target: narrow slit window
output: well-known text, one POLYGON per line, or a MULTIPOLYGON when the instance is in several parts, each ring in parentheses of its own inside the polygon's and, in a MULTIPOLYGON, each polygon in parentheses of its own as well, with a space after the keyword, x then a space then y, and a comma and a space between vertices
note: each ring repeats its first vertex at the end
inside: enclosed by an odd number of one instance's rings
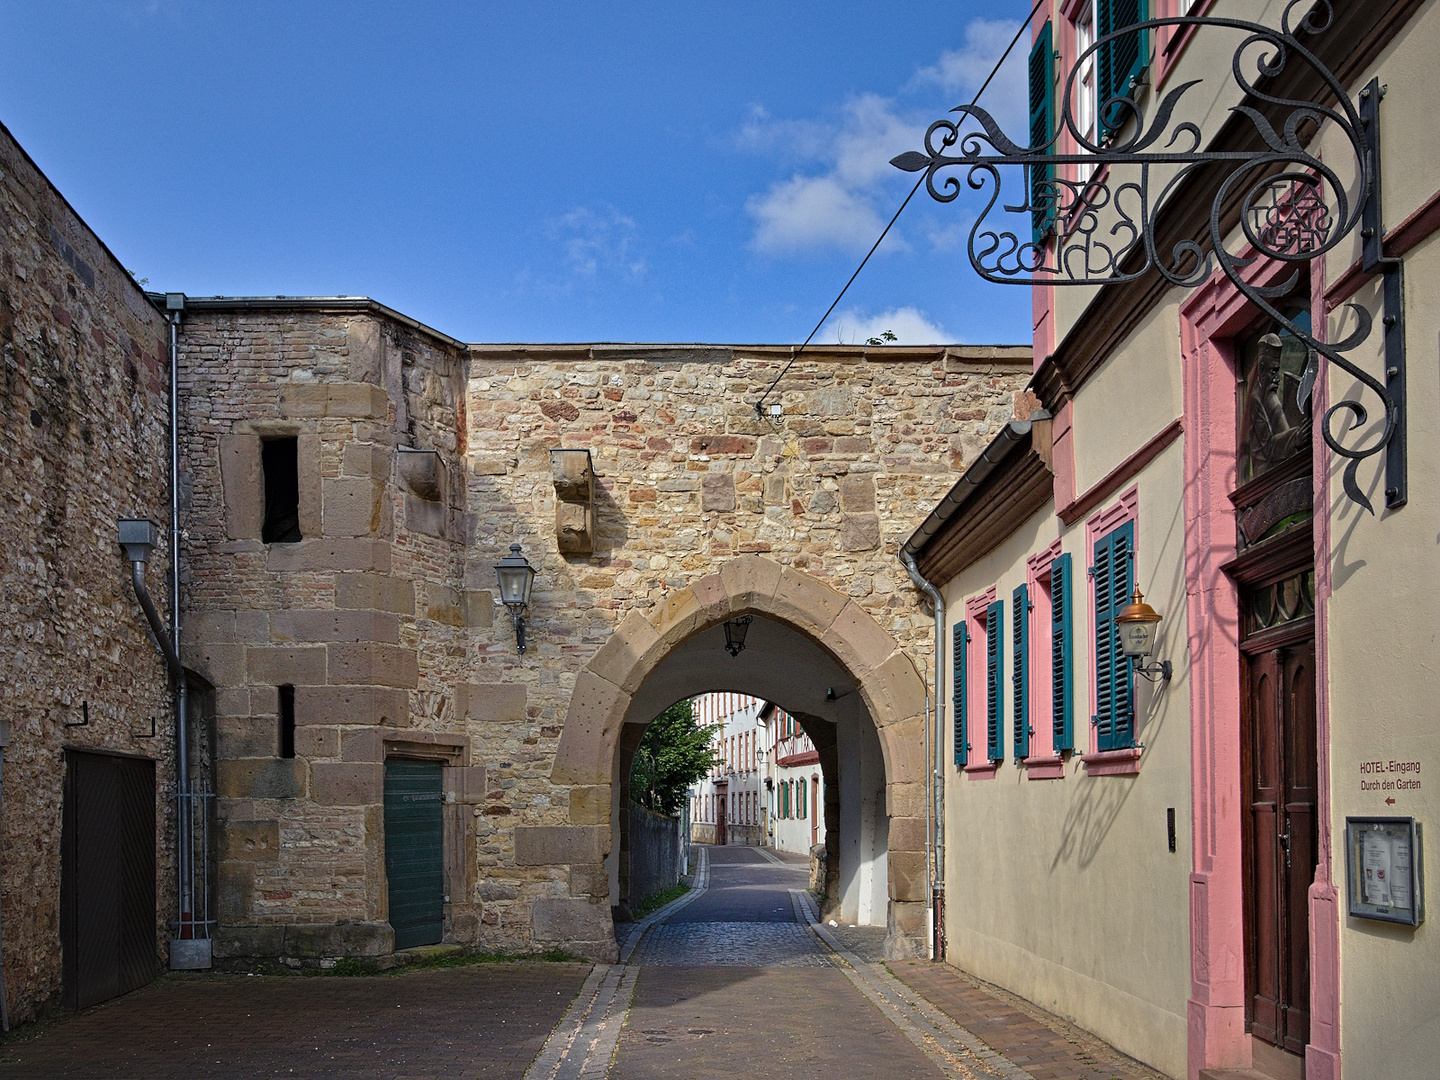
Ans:
POLYGON ((264 440, 262 444, 262 461, 265 511, 261 540, 266 543, 292 543, 302 540, 298 516, 299 493, 298 472, 298 440, 293 437, 264 440))
POLYGON ((295 756, 295 692, 293 684, 278 687, 279 707, 279 757, 292 760, 295 756))

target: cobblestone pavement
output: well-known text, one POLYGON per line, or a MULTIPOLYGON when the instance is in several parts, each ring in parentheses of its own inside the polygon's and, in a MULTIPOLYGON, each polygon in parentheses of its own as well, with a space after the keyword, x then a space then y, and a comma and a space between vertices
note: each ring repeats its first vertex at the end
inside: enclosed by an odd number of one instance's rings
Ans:
POLYGON ((791 966, 822 968, 830 966, 828 952, 806 925, 795 922, 789 890, 806 886, 807 873, 803 870, 775 865, 754 848, 721 847, 708 850, 710 878, 707 890, 693 902, 647 932, 632 959, 643 966, 758 967, 791 966))
POLYGON ((204 1080, 280 1076, 343 1080, 519 1080, 586 978, 588 964, 516 963, 358 977, 170 976, 107 1004, 38 1028, 19 1029, 0 1044, 0 1080, 33 1080, 137 1078, 204 1080))
POLYGON ((828 953, 807 926, 794 923, 773 923, 687 922, 661 925, 651 929, 634 955, 633 961, 643 966, 776 967, 831 967, 828 953))

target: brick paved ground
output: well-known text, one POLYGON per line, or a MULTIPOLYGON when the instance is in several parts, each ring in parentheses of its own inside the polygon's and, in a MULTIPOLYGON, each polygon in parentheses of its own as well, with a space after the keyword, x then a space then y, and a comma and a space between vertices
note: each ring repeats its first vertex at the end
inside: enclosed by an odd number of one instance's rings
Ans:
POLYGON ((59 1080, 63 1078, 232 1078, 285 1076, 343 1080, 496 1080, 521 1077, 589 972, 588 964, 515 963, 408 972, 370 977, 320 977, 170 976, 146 988, 42 1029, 17 1031, 0 1046, 0 1080, 59 1080))
MULTIPOLYGON (((0 1044, 0 1080, 135 1078, 215 1080, 277 1076, 343 1080, 520 1080, 592 969, 587 965, 514 963, 358 977, 172 976, 125 997, 41 1028, 22 1029, 0 1044)), ((752 848, 710 849, 710 889, 651 929, 635 955, 639 973, 610 1074, 616 1080, 825 1077, 915 1080, 986 1074, 972 1055, 964 1062, 947 1061, 923 1038, 924 1051, 856 988, 797 914, 789 890, 805 887, 803 864, 777 866, 752 848)), ((1037 1080, 1164 1080, 1091 1035, 996 987, 989 986, 951 967, 919 961, 878 964, 884 930, 841 925, 828 929, 860 967, 883 974, 886 967, 907 986, 1037 1080)))
POLYGON ((1129 1058, 1091 1034, 1011 994, 984 983, 949 965, 907 960, 888 965, 894 975, 964 1027, 1039 1080, 1165 1080, 1163 1075, 1129 1058))
POLYGON ((861 995, 828 959, 828 952, 806 925, 797 922, 789 890, 807 886, 808 861, 797 858, 780 867, 750 847, 710 847, 710 882, 706 893, 649 932, 636 953, 642 967, 631 1008, 618 1044, 611 1080, 771 1078, 885 1076, 887 1080, 939 1080, 940 1072, 908 1039, 861 995))
POLYGON ((643 968, 609 1080, 793 1080, 797 1078, 882 1078, 886 1080, 942 1080, 938 1068, 855 989, 837 968, 643 968))

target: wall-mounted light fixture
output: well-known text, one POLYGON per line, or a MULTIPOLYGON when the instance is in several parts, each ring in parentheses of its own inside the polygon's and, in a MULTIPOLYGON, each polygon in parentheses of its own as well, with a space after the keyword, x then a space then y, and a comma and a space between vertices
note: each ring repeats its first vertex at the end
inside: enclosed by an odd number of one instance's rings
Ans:
POLYGON ((522 654, 526 651, 524 615, 529 603, 536 571, 521 553, 521 544, 510 544, 510 554, 504 557, 495 567, 501 600, 511 613, 516 635, 517 652, 522 654))
POLYGON ((749 614, 724 622, 724 631, 726 642, 725 647, 732 657, 736 657, 745 647, 745 640, 752 618, 749 614))
POLYGON ((1140 590, 1137 586, 1129 603, 1116 617, 1121 648, 1124 655, 1131 659, 1132 670, 1153 682, 1158 677, 1168 682, 1172 676, 1173 671, 1171 662, 1167 660, 1147 665, 1141 661, 1153 651, 1155 640, 1155 630, 1163 617, 1146 603, 1140 590))

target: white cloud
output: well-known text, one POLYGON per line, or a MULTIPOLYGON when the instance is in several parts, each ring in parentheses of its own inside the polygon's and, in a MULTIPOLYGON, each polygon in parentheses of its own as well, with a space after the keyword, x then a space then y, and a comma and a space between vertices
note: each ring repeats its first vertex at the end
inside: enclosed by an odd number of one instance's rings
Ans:
MULTIPOLYGON (((960 97, 951 104, 967 104, 991 72, 1000 56, 1015 37, 1020 24, 1012 20, 975 19, 966 25, 964 45, 960 49, 946 51, 935 64, 918 70, 912 86, 938 85, 944 92, 960 97)), ((977 104, 991 113, 1011 139, 1021 145, 1028 143, 1028 91, 1026 65, 1029 51, 1028 39, 1021 37, 977 104)))
POLYGON ((898 174, 888 163, 891 156, 918 145, 923 128, 899 115, 889 100, 871 93, 846 101, 836 122, 775 120, 761 107, 753 107, 750 119, 736 138, 739 146, 785 159, 821 165, 822 173, 797 173, 747 201, 746 208, 756 224, 751 243, 753 250, 772 255, 794 254, 802 251, 829 248, 858 252, 866 250, 879 236, 885 221, 875 207, 885 189, 884 181, 898 174))
POLYGON ((869 338, 881 338, 886 330, 893 332, 897 339, 893 344, 910 345, 933 344, 954 344, 957 340, 940 326, 932 322, 914 306, 905 306, 871 316, 859 310, 851 309, 836 315, 815 339, 822 342, 835 341, 842 344, 865 344, 869 338))
POLYGON ((550 238, 560 244, 568 270, 574 275, 592 278, 602 271, 638 279, 646 273, 646 260, 635 252, 635 220, 614 210, 598 213, 584 207, 577 207, 549 224, 547 231, 550 238))
MULTIPOLYGON (((874 242, 898 202, 901 175, 888 162, 900 152, 920 149, 926 125, 936 116, 933 100, 912 117, 891 99, 871 92, 850 98, 830 120, 774 118, 762 105, 754 105, 734 140, 738 149, 771 157, 792 175, 747 200, 746 209, 755 223, 750 248, 765 255, 778 256, 828 249, 862 254, 874 242)), ((935 87, 968 101, 984 82, 1020 26, 1013 20, 975 19, 966 25, 963 46, 943 53, 935 63, 917 71, 906 91, 935 87)), ((1026 41, 1019 40, 980 100, 1013 140, 1027 143, 1026 41)), ((934 250, 950 250, 962 244, 969 223, 962 229, 952 223, 926 236, 934 250)), ((887 239, 886 250, 901 250, 908 247, 897 229, 887 239)))
POLYGON ((757 222, 751 245, 757 251, 772 255, 790 254, 809 249, 833 247, 845 250, 865 250, 879 234, 883 224, 877 214, 867 203, 832 176, 806 177, 798 175, 787 181, 773 185, 767 193, 751 197, 746 209, 757 222))

